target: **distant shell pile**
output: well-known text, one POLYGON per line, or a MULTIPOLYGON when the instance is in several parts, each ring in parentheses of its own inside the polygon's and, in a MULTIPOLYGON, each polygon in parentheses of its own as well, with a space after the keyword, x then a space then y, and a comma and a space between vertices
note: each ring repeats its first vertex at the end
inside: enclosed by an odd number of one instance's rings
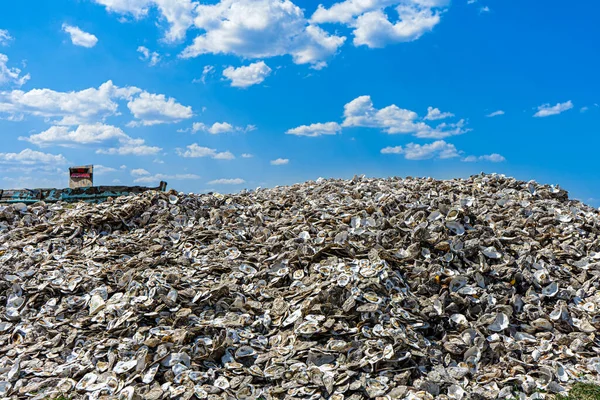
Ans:
POLYGON ((319 180, 298 185, 226 195, 191 195, 150 192, 94 205, 45 204, 0 206, 0 398, 49 399, 63 393, 75 399, 332 399, 453 399, 538 398, 568 390, 575 381, 599 381, 600 365, 600 213, 568 197, 564 190, 496 175, 477 175, 465 180, 387 179, 319 180))

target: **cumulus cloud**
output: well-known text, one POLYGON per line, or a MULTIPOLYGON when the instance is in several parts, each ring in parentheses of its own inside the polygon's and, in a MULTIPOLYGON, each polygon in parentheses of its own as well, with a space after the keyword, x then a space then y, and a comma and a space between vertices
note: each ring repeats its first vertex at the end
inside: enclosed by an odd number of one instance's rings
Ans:
POLYGON ((417 137, 439 139, 451 136, 458 135, 468 132, 470 129, 465 128, 466 122, 462 119, 455 123, 443 123, 433 127, 420 120, 417 113, 413 111, 399 108, 395 105, 391 105, 381 109, 374 108, 373 103, 370 96, 361 96, 344 105, 344 120, 341 127, 364 127, 379 128, 390 134, 412 134, 417 137))
POLYGON ((130 174, 133 176, 143 176, 150 175, 150 171, 149 173, 147 170, 140 168, 138 169, 134 169, 130 171, 130 174))
POLYGON ((197 83, 200 82, 204 84, 206 84, 206 80, 208 76, 214 73, 215 69, 215 67, 211 65, 207 65, 203 67, 203 70, 202 75, 200 79, 195 79, 194 78, 193 83, 197 83))
POLYGON ((502 110, 498 110, 486 115, 486 117, 493 117, 503 115, 506 113, 502 110))
POLYGON ((328 57, 336 53, 338 49, 344 42, 346 38, 330 34, 317 26, 309 24, 300 8, 288 0, 222 0, 215 4, 197 4, 194 25, 205 32, 195 38, 193 43, 184 50, 181 56, 187 58, 209 53, 216 54, 231 54, 252 59, 271 57, 290 54, 296 64, 310 64, 321 68, 328 57))
POLYGON ((55 164, 62 165, 68 162, 62 154, 56 155, 41 152, 30 149, 25 149, 18 153, 0 153, 0 164, 13 164, 24 165, 47 164, 55 164))
POLYGON ((497 162, 502 162, 506 160, 502 155, 495 153, 492 154, 479 156, 473 156, 473 155, 465 157, 462 161, 465 162, 476 162, 480 161, 497 162))
POLYGON ((432 30, 440 21, 440 14, 429 8, 422 9, 409 6, 398 6, 396 10, 399 16, 399 20, 393 24, 384 12, 380 10, 366 13, 358 17, 355 24, 353 44, 356 46, 364 45, 370 48, 381 48, 391 43, 413 41, 419 39, 423 34, 432 30))
POLYGON ((98 164, 93 165, 93 172, 95 176, 104 175, 110 173, 117 172, 117 169, 98 164))
POLYGON ((200 146, 196 143, 192 144, 187 146, 187 150, 177 149, 177 154, 182 157, 187 158, 200 158, 207 157, 215 159, 226 160, 230 160, 236 158, 231 152, 227 151, 223 152, 219 152, 215 149, 200 146))
POLYGON ((126 142, 132 139, 119 128, 114 126, 101 124, 94 124, 92 125, 79 125, 76 130, 72 130, 67 126, 53 126, 42 132, 28 137, 20 137, 19 140, 24 140, 41 147, 56 145, 66 147, 72 147, 76 145, 96 144, 112 140, 119 142, 126 142))
POLYGON ((240 156, 243 158, 253 158, 253 155, 249 153, 244 153, 240 156))
POLYGON ((269 164, 277 166, 290 164, 289 163, 289 159, 278 158, 269 162, 271 163, 269 164))
POLYGON ((107 116, 116 114, 119 106, 114 100, 128 98, 141 90, 137 88, 120 88, 114 85, 110 80, 95 88, 90 88, 79 91, 59 92, 48 89, 33 89, 27 92, 19 90, 0 92, 0 113, 6 113, 14 115, 25 114, 46 118, 57 117, 62 117, 61 124, 70 124, 74 125, 96 119, 102 119, 107 116))
POLYGON ((441 140, 439 140, 432 143, 421 145, 413 143, 407 144, 404 148, 401 146, 383 148, 381 151, 382 154, 403 154, 406 160, 421 160, 434 158, 445 159, 453 158, 459 156, 459 153, 454 145, 441 140))
POLYGON ((454 114, 449 112, 441 112, 438 108, 428 107, 428 112, 426 116, 423 118, 426 120, 438 120, 447 118, 452 117, 454 117, 454 114))
POLYGON ((94 119, 102 119, 117 112, 118 105, 114 100, 130 96, 132 92, 123 92, 109 80, 97 88, 90 88, 75 92, 58 92, 48 89, 35 89, 25 92, 18 90, 0 93, 0 111, 12 113, 23 113, 46 118, 51 117, 63 117, 62 124, 75 124, 94 119))
POLYGON ((128 155, 141 156, 156 155, 163 149, 159 147, 145 145, 143 139, 132 139, 131 141, 122 144, 118 147, 115 147, 107 149, 100 149, 96 150, 96 154, 117 155, 125 156, 128 155))
POLYGON ((311 23, 342 23, 353 29, 354 38, 353 42, 355 46, 365 45, 372 48, 383 47, 389 43, 404 42, 416 40, 426 33, 432 30, 441 20, 441 14, 449 2, 445 0, 347 0, 333 4, 329 9, 321 4, 311 17, 311 23), (386 8, 396 5, 395 12, 398 16, 397 21, 390 21, 386 8))
POLYGON ((558 103, 552 107, 550 104, 545 104, 538 107, 538 111, 534 115, 534 117, 546 117, 559 114, 566 111, 571 109, 575 106, 573 104, 570 100, 564 103, 558 103))
POLYGON ((231 179, 218 179, 208 182, 208 184, 212 184, 229 185, 239 185, 245 183, 245 180, 240 178, 235 178, 231 179))
POLYGON ((236 68, 229 66, 223 72, 223 76, 224 76, 231 81, 231 86, 236 87, 245 88, 263 82, 270 74, 272 70, 266 65, 264 61, 260 61, 249 65, 236 68))
MULTIPOLYGON (((27 82, 30 78, 30 74, 21 75, 21 69, 14 67, 11 68, 7 66, 9 58, 4 54, 0 53, 0 86, 7 84, 11 84, 17 86, 21 86, 27 82)), ((0 113, 2 110, 2 106, 0 103, 0 113)))
POLYGON ((403 154, 404 152, 404 148, 403 150, 402 146, 396 146, 392 147, 386 147, 380 150, 381 154, 403 154))
POLYGON ((141 53, 140 59, 143 61, 147 61, 150 66, 155 66, 160 60, 160 55, 156 52, 151 52, 147 47, 143 46, 138 46, 137 51, 141 53))
POLYGON ((128 102, 127 105, 133 116, 140 121, 133 121, 128 125, 133 126, 145 125, 145 126, 168 123, 172 123, 193 117, 192 107, 188 106, 184 106, 176 102, 175 98, 168 98, 163 94, 153 94, 146 92, 142 92, 139 96, 128 102))
POLYGON ((152 94, 134 86, 118 87, 110 80, 95 88, 89 88, 78 91, 60 92, 49 89, 33 89, 27 92, 19 90, 5 91, 0 92, 0 114, 7 114, 13 118, 18 118, 23 115, 31 115, 46 118, 61 118, 51 122, 58 125, 75 125, 99 122, 110 116, 119 115, 120 102, 126 100, 130 111, 137 120, 131 122, 129 126, 152 125, 162 123, 174 123, 194 116, 191 107, 182 105, 172 98, 168 98, 162 94, 152 94))
POLYGON ((147 146, 143 139, 132 138, 126 134, 119 128, 114 126, 99 123, 95 124, 86 124, 80 125, 74 130, 67 126, 53 126, 42 132, 28 137, 19 137, 19 140, 24 140, 41 147, 56 145, 66 147, 73 147, 81 145, 102 144, 106 144, 116 146, 108 149, 98 149, 96 153, 103 154, 136 155, 149 155, 156 154, 162 149, 158 147, 147 146))
POLYGON ((184 180, 196 180, 202 178, 198 175, 194 174, 176 174, 172 175, 162 174, 157 174, 153 175, 148 175, 139 177, 133 180, 136 183, 157 183, 157 184, 161 181, 184 180))
POLYGON ((130 15, 137 19, 145 18, 151 8, 157 8, 162 18, 166 20, 169 27, 165 34, 165 41, 172 42, 184 39, 187 29, 193 24, 193 20, 195 3, 190 0, 93 0, 97 3, 105 6, 108 11, 124 15, 130 15))
POLYGON ((303 125, 286 131, 286 134, 300 136, 315 137, 323 135, 335 135, 341 132, 342 127, 338 123, 334 122, 329 122, 325 123, 316 123, 309 125, 303 125))
POLYGON ((430 31, 440 22, 441 16, 449 4, 449 0, 347 0, 336 3, 328 8, 320 5, 309 20, 305 17, 303 10, 290 0, 224 0, 209 2, 186 0, 95 0, 109 11, 139 19, 146 17, 151 9, 156 8, 161 19, 166 20, 168 27, 165 36, 167 43, 185 39, 188 29, 193 28, 200 31, 189 46, 179 55, 184 58, 196 57, 203 54, 231 54, 248 59, 258 59, 286 55, 290 55, 296 64, 308 64, 313 68, 319 69, 325 67, 327 60, 337 52, 345 42, 345 37, 325 30, 319 25, 326 23, 342 23, 352 30, 355 46, 382 47, 390 43, 413 41, 430 31))
POLYGON ((70 38, 73 45, 89 48, 93 47, 97 44, 98 40, 96 36, 92 34, 86 32, 82 30, 76 26, 69 25, 65 23, 62 26, 62 30, 70 35, 70 38))
POLYGON ((13 40, 12 36, 10 35, 8 30, 0 29, 0 46, 3 46, 8 45, 9 42, 13 40))
POLYGON ((195 133, 201 131, 207 132, 211 134, 216 135, 225 133, 238 132, 248 132, 256 129, 255 125, 247 125, 245 128, 241 127, 237 127, 227 122, 217 122, 210 126, 206 125, 207 124, 197 122, 193 124, 192 129, 192 133, 195 133))

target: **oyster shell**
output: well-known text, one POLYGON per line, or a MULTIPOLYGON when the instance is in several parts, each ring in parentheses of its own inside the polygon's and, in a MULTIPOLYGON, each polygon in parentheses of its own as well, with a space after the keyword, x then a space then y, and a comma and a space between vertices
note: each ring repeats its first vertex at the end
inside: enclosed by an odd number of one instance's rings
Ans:
POLYGON ((568 391, 576 380, 599 381, 600 374, 597 333, 600 326, 600 249, 600 211, 570 199, 563 189, 496 175, 481 175, 446 181, 418 178, 371 179, 359 175, 351 180, 322 179, 292 186, 250 191, 232 195, 147 192, 95 204, 62 204, 0 205, 0 397, 42 400, 64 392, 76 399, 258 398, 321 399, 402 398, 406 399, 541 398, 542 394, 568 391))

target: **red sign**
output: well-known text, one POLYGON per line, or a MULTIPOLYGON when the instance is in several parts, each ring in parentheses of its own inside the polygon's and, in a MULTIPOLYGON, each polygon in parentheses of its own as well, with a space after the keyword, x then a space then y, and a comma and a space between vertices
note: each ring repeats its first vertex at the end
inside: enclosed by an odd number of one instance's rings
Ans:
POLYGON ((91 174, 87 173, 71 173, 71 178, 90 178, 91 176, 91 174))

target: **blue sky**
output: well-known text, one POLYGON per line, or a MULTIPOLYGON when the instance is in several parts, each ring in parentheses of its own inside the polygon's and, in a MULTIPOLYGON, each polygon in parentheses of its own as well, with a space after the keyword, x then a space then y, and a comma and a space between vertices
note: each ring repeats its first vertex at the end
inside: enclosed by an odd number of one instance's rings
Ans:
POLYGON ((1 4, 0 26, 0 187, 64 187, 68 165, 96 164, 95 183, 156 185, 162 178, 177 190, 230 192, 246 188, 289 184, 322 177, 350 178, 355 174, 383 177, 400 176, 466 177, 484 170, 562 186, 576 198, 600 207, 599 139, 600 113, 600 58, 597 2, 529 2, 505 0, 369 0, 321 1, 245 0, 197 1, 187 0, 28 0, 1 4))

